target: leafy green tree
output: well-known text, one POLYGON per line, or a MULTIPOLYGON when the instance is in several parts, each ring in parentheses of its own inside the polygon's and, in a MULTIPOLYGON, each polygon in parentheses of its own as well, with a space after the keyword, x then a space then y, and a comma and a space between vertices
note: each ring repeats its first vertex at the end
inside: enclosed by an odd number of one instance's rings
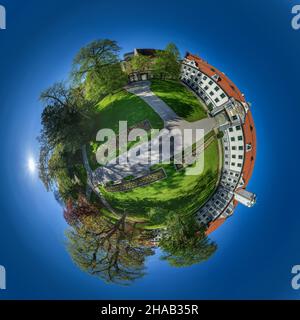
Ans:
POLYGON ((155 76, 164 79, 172 79, 176 80, 179 79, 180 73, 180 64, 179 60, 180 56, 179 52, 176 46, 172 43, 171 43, 169 44, 168 44, 165 50, 159 51, 158 51, 153 63, 153 72, 155 76))
POLYGON ((217 245, 209 240, 205 234, 204 228, 199 229, 193 216, 182 216, 176 215, 168 219, 167 224, 167 228, 165 232, 163 232, 159 245, 164 252, 162 259, 168 261, 172 266, 179 267, 188 266, 205 261, 210 258, 217 249, 217 245))
POLYGON ((118 221, 114 222, 100 215, 96 215, 82 216, 81 223, 67 232, 68 244, 68 249, 74 262, 83 270, 106 281, 125 285, 145 275, 145 259, 149 256, 154 254, 152 247, 146 242, 150 235, 145 236, 146 231, 136 228, 132 225, 126 223, 126 213, 118 221))
POLYGON ((166 46, 165 51, 170 54, 178 61, 181 59, 180 53, 178 48, 177 47, 174 43, 170 43, 166 46))
POLYGON ((92 124, 94 119, 95 108, 84 97, 82 87, 70 88, 63 83, 56 83, 41 94, 41 99, 44 104, 44 109, 42 113, 42 128, 41 133, 38 139, 40 143, 39 176, 49 191, 55 184, 63 193, 63 198, 68 197, 68 193, 73 193, 78 186, 76 179, 75 173, 78 166, 82 166, 82 162, 80 149, 83 144, 90 140, 92 124))
POLYGON ((94 108, 92 104, 85 100, 82 88, 69 88, 63 82, 57 83, 43 92, 40 98, 44 105, 44 109, 42 113, 42 133, 44 140, 44 143, 46 141, 52 149, 60 143, 64 144, 65 148, 73 152, 79 149, 83 142, 88 141, 87 123, 93 118, 94 108))
POLYGON ((86 86, 86 93, 88 98, 97 101, 107 94, 122 87, 127 82, 127 78, 122 70, 118 55, 121 48, 118 46, 117 42, 107 39, 100 39, 92 42, 85 47, 82 48, 76 56, 73 62, 72 76, 76 83, 80 83, 84 82, 86 86))
POLYGON ((152 59, 150 57, 138 54, 133 57, 131 61, 131 64, 133 71, 143 72, 148 71, 151 67, 151 61, 152 59))

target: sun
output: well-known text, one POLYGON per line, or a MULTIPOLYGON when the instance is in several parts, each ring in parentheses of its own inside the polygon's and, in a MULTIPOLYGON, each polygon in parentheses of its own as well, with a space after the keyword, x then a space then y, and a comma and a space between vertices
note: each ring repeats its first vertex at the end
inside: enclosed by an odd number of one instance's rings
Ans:
POLYGON ((36 169, 36 163, 34 159, 32 159, 34 158, 30 156, 28 159, 27 164, 28 171, 32 174, 35 173, 36 169))

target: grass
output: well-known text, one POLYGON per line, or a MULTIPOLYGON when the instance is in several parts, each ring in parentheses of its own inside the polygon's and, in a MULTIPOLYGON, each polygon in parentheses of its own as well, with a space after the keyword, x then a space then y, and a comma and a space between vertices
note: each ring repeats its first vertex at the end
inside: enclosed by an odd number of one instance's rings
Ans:
POLYGON ((217 140, 214 140, 205 151, 205 160, 204 171, 201 175, 191 176, 185 174, 185 170, 175 171, 173 164, 165 165, 161 165, 165 170, 167 174, 167 178, 144 187, 140 187, 127 192, 116 192, 112 193, 102 190, 106 198, 115 209, 121 211, 126 210, 130 216, 145 219, 149 221, 149 226, 154 225, 163 225, 168 215, 183 214, 192 214, 208 199, 215 189, 218 177, 218 164, 219 158, 217 140))
POLYGON ((153 110, 148 104, 138 97, 124 90, 123 90, 115 94, 106 97, 98 104, 99 116, 98 124, 99 129, 106 128, 113 129, 116 134, 119 132, 119 121, 128 121, 128 127, 131 127, 138 123, 147 119, 150 121, 152 128, 158 129, 162 129, 164 125, 163 121, 158 114, 153 111, 153 110))
POLYGON ((176 114, 181 117, 190 122, 192 122, 206 118, 207 118, 207 114, 204 106, 195 96, 192 92, 187 89, 184 85, 177 81, 152 80, 151 86, 151 90, 169 106, 169 107, 173 109, 176 114))
MULTIPOLYGON (((116 135, 119 133, 119 121, 127 121, 128 128, 133 126, 147 119, 150 123, 153 129, 162 129, 164 126, 164 122, 160 117, 148 104, 138 97, 124 90, 122 90, 114 94, 108 95, 97 104, 98 114, 96 118, 93 122, 93 125, 96 129, 94 135, 95 139, 98 130, 106 128, 113 129, 116 135)), ((87 152, 91 169, 95 170, 99 165, 96 160, 96 152, 101 142, 91 141, 90 145, 87 146, 87 152)), ((134 146, 138 142, 128 142, 128 149, 134 146)))

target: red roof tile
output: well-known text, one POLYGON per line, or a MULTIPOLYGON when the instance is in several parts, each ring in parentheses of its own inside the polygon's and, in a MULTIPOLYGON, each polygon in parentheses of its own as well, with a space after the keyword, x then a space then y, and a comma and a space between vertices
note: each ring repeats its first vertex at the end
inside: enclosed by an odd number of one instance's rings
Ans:
POLYGON ((209 226, 205 233, 207 235, 211 234, 213 232, 220 226, 224 223, 226 219, 224 218, 219 218, 209 224, 209 226))
POLYGON ((187 53, 185 57, 189 60, 195 61, 197 66, 200 70, 202 72, 210 77, 211 77, 216 74, 219 76, 218 85, 226 92, 228 96, 233 97, 238 100, 244 102, 245 102, 245 100, 241 92, 240 91, 230 79, 223 73, 216 68, 207 63, 206 61, 196 55, 193 55, 189 53, 187 53))

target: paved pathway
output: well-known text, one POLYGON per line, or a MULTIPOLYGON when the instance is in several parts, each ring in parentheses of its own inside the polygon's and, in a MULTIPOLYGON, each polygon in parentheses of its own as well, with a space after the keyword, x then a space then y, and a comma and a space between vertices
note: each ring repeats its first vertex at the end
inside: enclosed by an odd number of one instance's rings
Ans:
POLYGON ((99 188, 96 187, 97 183, 97 181, 95 181, 95 177, 94 174, 91 169, 88 160, 86 148, 86 145, 85 145, 81 147, 82 151, 83 163, 87 173, 87 183, 88 185, 94 192, 99 198, 103 205, 109 210, 113 213, 117 213, 115 211, 107 201, 99 189, 99 188))
MULTIPOLYGON (((150 142, 145 142, 130 149, 129 152, 121 155, 116 160, 111 160, 104 166, 97 168, 93 173, 94 182, 97 184, 104 184, 110 181, 118 181, 130 175, 137 176, 145 175, 149 172, 152 165, 168 160, 171 154, 167 153, 159 152, 160 139, 169 139, 170 135, 170 132, 164 132, 159 135, 150 142), (153 146, 155 146, 155 150, 153 152, 153 146), (137 159, 138 152, 140 155, 137 159), (151 153, 147 151, 151 149, 151 153), (129 161, 125 161, 127 157, 129 161)), ((214 118, 208 118, 193 122, 188 122, 176 115, 176 113, 164 102, 150 90, 150 82, 145 81, 143 82, 139 82, 125 87, 126 90, 136 95, 142 99, 157 112, 164 121, 166 128, 170 130, 177 129, 182 132, 185 129, 203 129, 205 134, 206 134, 218 126, 218 125, 214 118)), ((175 154, 181 150, 181 146, 179 145, 173 149, 175 154)))

